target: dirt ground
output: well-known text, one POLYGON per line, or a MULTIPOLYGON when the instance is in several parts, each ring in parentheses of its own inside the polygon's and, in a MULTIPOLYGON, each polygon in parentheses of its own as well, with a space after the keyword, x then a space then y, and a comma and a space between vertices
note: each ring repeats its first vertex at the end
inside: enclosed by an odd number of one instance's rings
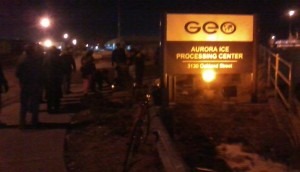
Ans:
MULTIPOLYGON (((122 171, 128 142, 129 142, 129 136, 132 125, 133 118, 137 108, 134 106, 127 100, 117 98, 113 100, 109 100, 104 98, 100 95, 93 95, 84 99, 83 103, 88 107, 87 110, 75 115, 73 121, 66 138, 65 157, 68 171, 73 172, 85 171, 94 172, 102 171, 107 172, 122 171)), ((157 153, 151 144, 146 144, 141 148, 138 162, 132 169, 132 171, 161 171, 161 165, 157 153)))
MULTIPOLYGON (((137 109, 137 105, 132 102, 131 92, 127 90, 123 91, 111 91, 110 86, 106 85, 101 93, 93 94, 86 97, 82 98, 82 104, 85 110, 73 116, 71 124, 66 137, 65 146, 65 160, 68 171, 73 172, 80 172, 84 171, 93 172, 118 172, 123 170, 123 168, 131 130, 133 125, 133 120, 136 114, 137 109)), ((158 172, 163 170, 157 152, 153 143, 154 137, 151 135, 148 139, 147 143, 143 144, 140 148, 139 154, 137 156, 137 161, 130 170, 132 171, 158 172)), ((158 71, 156 66, 151 65, 146 67, 145 71, 147 79, 148 77, 152 79, 157 77, 156 71, 158 71)))
MULTIPOLYGON (((191 105, 187 105, 181 104, 174 108, 172 112, 174 119, 174 132, 175 142, 181 153, 188 164, 191 168, 201 167, 205 167, 219 171, 231 171, 225 170, 226 166, 224 163, 232 159, 234 155, 228 158, 221 153, 227 147, 221 146, 225 144, 230 145, 240 145, 244 153, 253 153, 259 155, 262 159, 280 163, 288 166, 280 168, 283 170, 295 168, 299 162, 295 162, 297 154, 293 148, 286 133, 278 128, 269 108, 264 105, 255 105, 245 104, 226 111, 222 110, 220 105, 199 104, 191 105)), ((257 168, 253 158, 240 156, 236 156, 234 160, 235 164, 241 164, 238 166, 230 166, 237 171, 250 171, 257 168), (245 165, 245 161, 250 161, 252 165, 245 165)), ((268 165, 265 170, 275 172, 268 165)))
MULTIPOLYGON (((224 151, 225 147, 219 147, 223 144, 234 145, 240 145, 243 152, 257 154, 265 160, 269 160, 282 166, 278 172, 283 172, 287 169, 297 168, 296 153, 285 132, 281 130, 277 127, 276 122, 269 108, 264 104, 255 105, 251 104, 243 104, 227 109, 222 109, 220 104, 198 104, 182 103, 177 105, 167 113, 162 113, 162 118, 168 119, 167 126, 170 126, 170 116, 164 116, 163 114, 171 114, 173 123, 172 127, 169 128, 174 137, 174 142, 178 150, 190 168, 194 171, 198 167, 212 169, 219 172, 234 171, 250 171, 256 168, 254 158, 245 155, 232 158, 239 166, 230 166, 227 161, 226 156, 222 156, 220 151, 224 151), (250 161, 252 165, 245 165, 245 161, 250 161)), ((121 101, 116 101, 112 102, 105 99, 100 95, 95 95, 83 101, 92 108, 90 108, 74 116, 73 123, 70 128, 66 139, 66 145, 65 158, 69 172, 88 171, 122 171, 128 140, 130 128, 132 125, 133 115, 136 109, 128 104, 121 101)), ((133 170, 134 171, 163 171, 156 151, 152 149, 153 145, 148 145, 141 154, 144 154, 133 170)), ((276 170, 271 170, 275 165, 270 165, 263 168, 269 168, 269 171, 276 172, 276 170)))
POLYGON ((186 85, 186 80, 183 85, 178 86, 176 105, 169 109, 166 114, 171 114, 164 117, 170 132, 173 136, 175 144, 188 165, 193 170, 197 169, 198 167, 212 169, 219 172, 232 171, 262 171, 275 172, 300 171, 299 162, 299 146, 294 145, 290 133, 282 125, 290 125, 284 122, 287 114, 281 115, 280 119, 274 115, 268 102, 264 100, 258 103, 238 103, 235 101, 219 101, 216 99, 210 99, 205 95, 203 91, 190 91, 186 85))
MULTIPOLYGON (((300 171, 299 162, 299 150, 294 147, 291 142, 287 132, 280 128, 271 110, 266 102, 257 104, 244 103, 225 106, 220 103, 198 100, 197 98, 202 97, 200 93, 190 94, 182 92, 179 98, 179 102, 171 108, 161 112, 161 118, 172 136, 175 145, 178 151, 192 171, 197 171, 201 168, 211 169, 217 172, 224 172, 228 171, 239 172, 295 172, 300 171)), ((107 95, 95 94, 83 99, 82 102, 87 109, 75 115, 68 131, 65 144, 65 160, 68 171, 73 172, 85 171, 94 172, 117 172, 122 171, 129 136, 132 123, 136 108, 128 98, 107 99, 107 95)), ((164 171, 154 145, 150 143, 145 145, 141 152, 139 159, 131 171, 148 171, 157 172, 164 171)))

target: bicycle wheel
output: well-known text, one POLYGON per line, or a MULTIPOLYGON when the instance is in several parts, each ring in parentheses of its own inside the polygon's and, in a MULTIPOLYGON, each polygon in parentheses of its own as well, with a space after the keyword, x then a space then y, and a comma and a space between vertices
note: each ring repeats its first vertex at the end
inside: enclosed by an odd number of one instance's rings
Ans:
POLYGON ((131 135, 129 145, 127 150, 125 159, 123 172, 128 172, 137 161, 138 160, 134 160, 134 156, 137 154, 140 144, 143 133, 142 129, 143 121, 141 120, 139 120, 135 125, 131 135))

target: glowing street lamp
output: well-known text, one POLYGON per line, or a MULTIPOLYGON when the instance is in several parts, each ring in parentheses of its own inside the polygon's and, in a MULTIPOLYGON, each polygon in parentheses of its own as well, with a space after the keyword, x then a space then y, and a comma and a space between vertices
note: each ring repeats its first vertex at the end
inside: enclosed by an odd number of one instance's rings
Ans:
POLYGON ((294 15, 295 13, 295 11, 294 10, 290 10, 288 13, 290 17, 294 15))
POLYGON ((68 39, 69 36, 66 32, 64 35, 63 33, 63 38, 66 39, 68 39))
POLYGON ((289 39, 293 38, 292 37, 292 31, 291 27, 292 23, 292 18, 295 14, 295 10, 289 10, 288 14, 289 16, 289 39))
POLYGON ((72 40, 73 45, 76 45, 77 44, 77 40, 75 39, 72 40))
POLYGON ((269 46, 273 48, 275 44, 276 36, 275 35, 271 35, 269 39, 269 46))
POLYGON ((51 22, 49 18, 47 17, 45 17, 40 20, 40 25, 44 28, 48 28, 50 26, 51 22))
POLYGON ((48 48, 52 46, 53 44, 53 43, 50 39, 46 39, 43 43, 44 46, 48 48))

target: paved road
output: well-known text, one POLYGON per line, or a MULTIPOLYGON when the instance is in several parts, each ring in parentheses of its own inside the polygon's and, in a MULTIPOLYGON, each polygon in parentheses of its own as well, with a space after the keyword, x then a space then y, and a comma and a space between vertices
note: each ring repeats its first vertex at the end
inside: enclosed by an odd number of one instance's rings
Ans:
MULTIPOLYGON (((64 142, 66 130, 73 114, 78 112, 80 109, 81 85, 80 80, 73 83, 72 88, 73 93, 64 97, 62 100, 62 109, 61 113, 53 115, 54 114, 48 114, 46 108, 46 104, 41 104, 40 109, 40 116, 41 128, 36 130, 30 129, 20 130, 18 127, 19 115, 19 94, 20 90, 18 84, 17 78, 15 76, 15 71, 14 67, 10 67, 5 69, 4 72, 8 80, 10 89, 8 93, 3 94, 3 103, 4 103, 0 120, 6 123, 8 125, 0 127, 0 171, 15 172, 48 172, 46 171, 53 172, 53 171, 62 172, 66 171, 63 154, 64 152, 64 142)), ((30 114, 26 117, 29 123, 31 116, 30 114)), ((80 79, 77 73, 75 78, 80 79)))

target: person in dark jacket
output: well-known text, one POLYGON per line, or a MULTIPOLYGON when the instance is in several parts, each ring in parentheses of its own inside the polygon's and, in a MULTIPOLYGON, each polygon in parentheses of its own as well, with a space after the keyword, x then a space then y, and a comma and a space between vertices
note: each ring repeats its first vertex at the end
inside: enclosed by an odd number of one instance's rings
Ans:
POLYGON ((92 55, 93 55, 93 51, 88 51, 86 55, 82 57, 81 62, 81 66, 80 70, 82 75, 83 83, 83 91, 84 95, 87 95, 89 91, 95 91, 95 78, 96 66, 94 62, 94 59, 92 55))
POLYGON ((61 57, 63 62, 64 70, 63 90, 65 94, 67 94, 71 93, 70 88, 71 84, 71 80, 72 72, 76 71, 76 66, 75 61, 73 57, 72 52, 70 47, 67 47, 65 51, 62 53, 61 57))
POLYGON ((37 45, 31 44, 26 47, 25 51, 25 55, 23 59, 19 63, 16 69, 16 75, 19 80, 21 90, 20 95, 20 106, 21 104, 20 113, 20 128, 24 128, 26 124, 26 114, 31 111, 32 115, 32 125, 37 126, 39 121, 38 117, 40 100, 42 87, 42 61, 41 54, 37 53, 37 45))
POLYGON ((62 86, 64 70, 63 63, 61 57, 59 56, 60 52, 55 46, 51 47, 47 54, 45 58, 44 65, 44 74, 46 81, 45 80, 46 94, 48 112, 51 113, 58 113, 60 108, 60 100, 62 96, 62 86))
POLYGON ((120 43, 116 43, 116 49, 113 50, 112 55, 112 66, 117 65, 117 66, 122 64, 126 64, 127 63, 127 59, 126 54, 124 49, 121 45, 120 43))
POLYGON ((146 58, 144 53, 141 50, 137 52, 135 60, 135 64, 136 68, 135 66, 136 81, 137 85, 138 85, 142 86, 143 84, 144 73, 145 63, 145 58, 146 58))
POLYGON ((112 66, 115 67, 115 68, 117 75, 115 78, 118 87, 119 85, 120 89, 122 87, 127 87, 130 82, 130 78, 127 61, 128 60, 126 54, 125 49, 120 45, 122 44, 118 43, 116 44, 116 48, 117 49, 113 50, 111 58, 112 60, 112 66))
POLYGON ((145 65, 145 56, 140 49, 134 48, 130 50, 130 63, 133 67, 133 74, 134 82, 135 82, 137 86, 142 86, 143 84, 144 71, 145 65))
MULTIPOLYGON (((3 71, 2 64, 0 64, 0 116, 2 113, 2 94, 8 92, 9 89, 7 80, 5 76, 3 71)), ((4 123, 0 121, 0 125, 4 125, 4 123)))

